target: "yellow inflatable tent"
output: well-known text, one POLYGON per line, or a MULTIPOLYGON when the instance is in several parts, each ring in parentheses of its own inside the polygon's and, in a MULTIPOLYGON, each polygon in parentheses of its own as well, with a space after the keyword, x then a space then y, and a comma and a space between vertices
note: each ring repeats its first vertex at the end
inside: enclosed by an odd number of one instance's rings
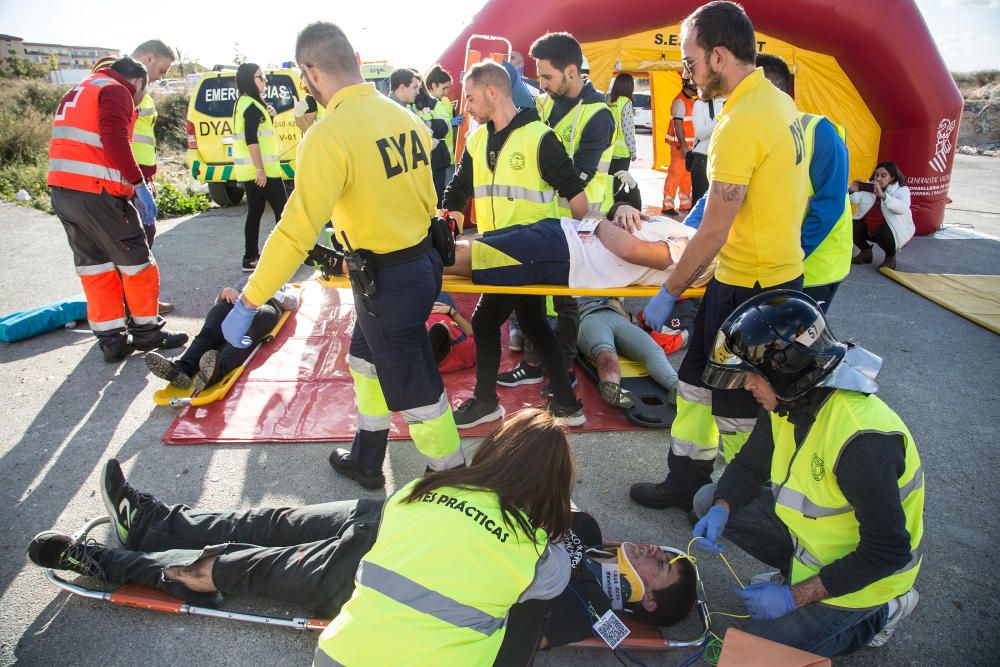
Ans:
MULTIPOLYGON (((757 33, 758 50, 780 57, 788 64, 793 76, 794 98, 801 111, 823 115, 846 128, 850 160, 850 178, 867 179, 876 165, 881 130, 872 113, 834 57, 800 48, 762 33, 757 33)), ((582 48, 590 66, 590 77, 597 89, 608 91, 617 72, 648 73, 650 79, 653 119, 654 168, 665 171, 669 163, 670 150, 664 139, 669 124, 671 103, 680 90, 681 55, 680 50, 679 23, 662 28, 602 41, 583 43, 582 48)))

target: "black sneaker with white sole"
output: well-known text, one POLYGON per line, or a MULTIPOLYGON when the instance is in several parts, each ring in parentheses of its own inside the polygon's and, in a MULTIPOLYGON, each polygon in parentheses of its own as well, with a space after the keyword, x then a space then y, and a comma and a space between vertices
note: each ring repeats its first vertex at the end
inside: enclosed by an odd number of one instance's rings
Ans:
POLYGON ((183 389, 186 389, 191 386, 192 378, 181 370, 173 361, 156 352, 148 352, 144 357, 145 362, 150 372, 155 376, 168 382, 173 386, 183 389))
POLYGON ((142 494, 131 486, 125 479, 119 463, 115 458, 107 460, 101 479, 101 488, 102 498, 112 524, 113 532, 118 543, 123 548, 128 548, 128 536, 134 525, 138 510, 141 504, 153 498, 147 494, 142 494))
MULTIPOLYGON (((554 390, 550 381, 541 391, 542 396, 550 400, 554 398, 554 390)), ((568 380, 571 388, 576 388, 578 381, 577 377, 574 371, 568 371, 568 380)))
POLYGON ((505 410, 500 406, 498 401, 487 401, 473 396, 453 410, 454 417, 457 428, 462 429, 470 428, 488 422, 500 420, 505 416, 505 410))
POLYGON ((523 385, 543 383, 545 375, 544 370, 540 367, 530 365, 522 361, 518 366, 511 370, 506 372, 500 373, 497 378, 497 384, 507 387, 514 387, 523 385))
POLYGON ((74 542, 71 536, 55 531, 43 531, 34 537, 28 547, 27 556, 36 565, 46 568, 72 571, 82 575, 106 581, 105 572, 99 561, 104 552, 108 549, 92 540, 82 544, 74 542))
POLYGON ((564 426, 580 426, 586 423, 586 419, 581 401, 577 400, 572 405, 561 405, 553 401, 548 402, 547 409, 556 419, 557 424, 564 426))

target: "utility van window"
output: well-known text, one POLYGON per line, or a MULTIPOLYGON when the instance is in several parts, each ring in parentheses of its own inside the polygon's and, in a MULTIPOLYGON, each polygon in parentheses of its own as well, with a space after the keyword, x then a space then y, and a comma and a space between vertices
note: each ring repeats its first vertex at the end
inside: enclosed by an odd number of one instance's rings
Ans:
MULTIPOLYGON (((236 89, 234 76, 220 76, 205 80, 197 92, 195 107, 196 111, 211 117, 231 117, 238 94, 236 89)), ((266 102, 274 107, 277 113, 281 113, 292 108, 297 98, 297 94, 294 82, 290 76, 283 74, 269 74, 263 97, 266 102)))

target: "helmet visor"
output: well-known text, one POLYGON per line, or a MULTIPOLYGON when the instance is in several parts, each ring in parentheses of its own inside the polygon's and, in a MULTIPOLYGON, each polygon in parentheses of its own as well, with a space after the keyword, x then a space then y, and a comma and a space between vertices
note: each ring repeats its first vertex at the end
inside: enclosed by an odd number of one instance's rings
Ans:
POLYGON ((703 382, 710 387, 718 389, 743 389, 747 374, 753 371, 753 367, 748 364, 730 350, 725 333, 721 330, 717 333, 714 345, 702 377, 703 382))

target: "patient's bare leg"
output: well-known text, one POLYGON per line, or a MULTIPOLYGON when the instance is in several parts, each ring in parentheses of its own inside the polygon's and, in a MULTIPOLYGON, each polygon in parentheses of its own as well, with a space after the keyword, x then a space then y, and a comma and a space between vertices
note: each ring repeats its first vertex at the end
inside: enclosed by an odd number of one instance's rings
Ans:
POLYGON ((594 361, 599 377, 598 389, 603 399, 610 405, 623 408, 631 408, 634 404, 634 395, 629 391, 624 389, 620 386, 621 378, 619 359, 616 352, 606 350, 599 353, 594 361))
POLYGON ((664 270, 670 267, 672 262, 668 247, 665 243, 657 241, 642 241, 609 221, 604 221, 596 228, 596 235, 603 245, 616 256, 629 263, 659 270, 664 270))
POLYGON ((187 566, 171 566, 164 569, 164 577, 169 580, 177 582, 183 585, 191 591, 202 593, 211 593, 217 590, 212 578, 212 572, 217 556, 210 556, 202 558, 187 566))
POLYGON ((456 260, 454 265, 450 267, 444 267, 443 271, 445 275, 465 277, 471 277, 471 247, 472 241, 468 239, 461 239, 456 242, 456 260))
POLYGON ((606 350, 598 353, 595 363, 600 380, 620 384, 621 380, 621 376, 619 362, 617 354, 611 351, 606 350))

